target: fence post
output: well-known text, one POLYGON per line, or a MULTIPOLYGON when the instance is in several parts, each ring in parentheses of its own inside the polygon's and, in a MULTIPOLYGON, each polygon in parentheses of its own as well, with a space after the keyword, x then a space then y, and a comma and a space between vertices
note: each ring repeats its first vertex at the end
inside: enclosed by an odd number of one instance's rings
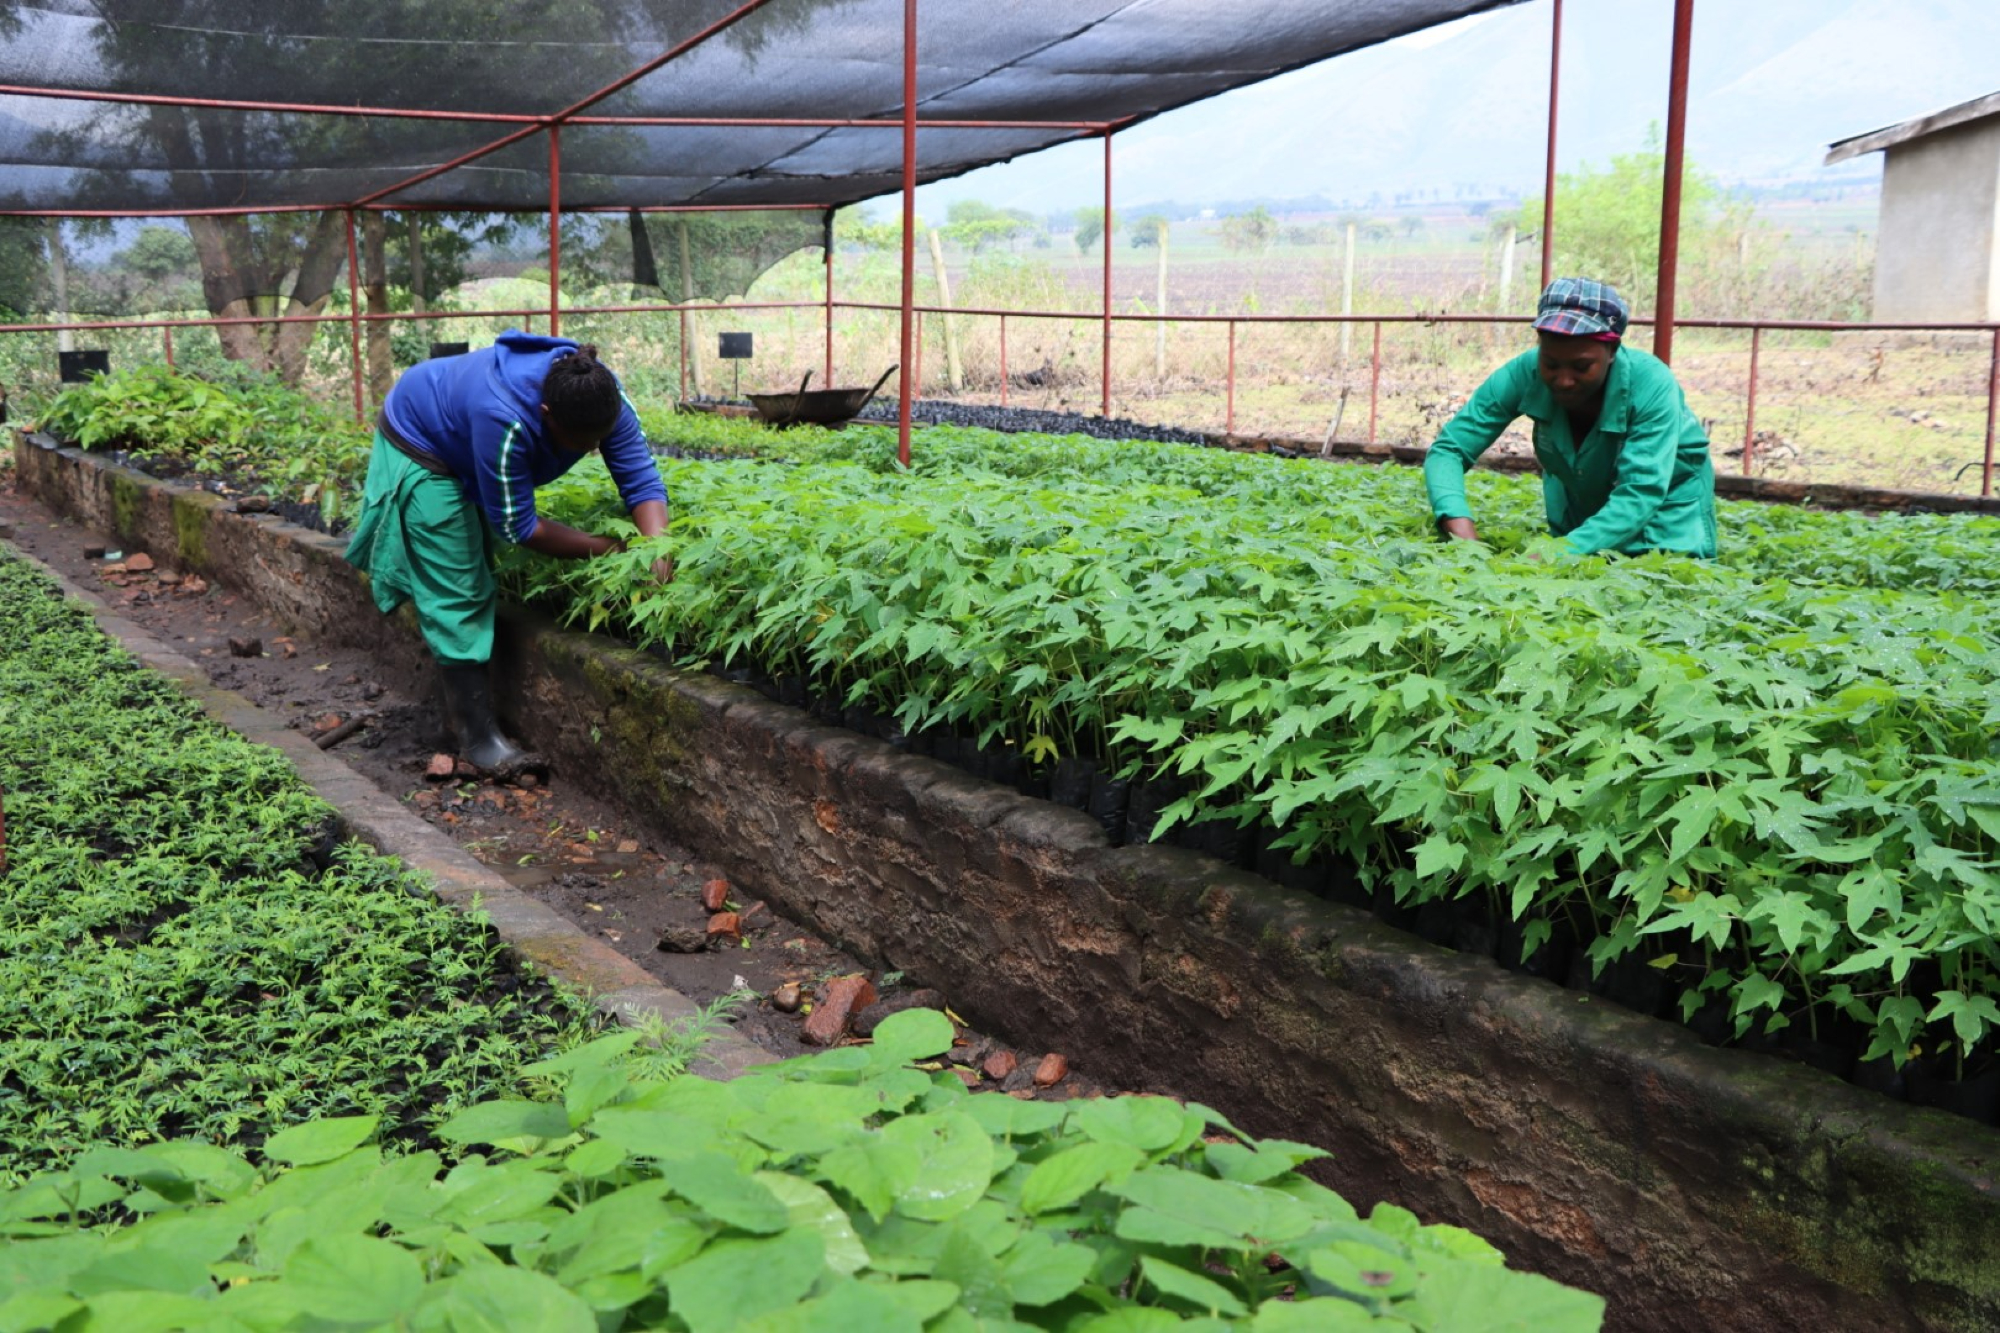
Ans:
POLYGON ((165 358, 168 368, 172 370, 175 366, 172 331, 171 325, 162 328, 165 358))
POLYGON ((1753 330, 1746 408, 1746 422, 1742 456, 1742 473, 1746 478, 1752 475, 1753 463, 1755 422, 1762 327, 1757 325, 1753 330))
POLYGON ((1225 435, 1235 435, 1234 416, 1236 345, 1236 324, 1233 319, 1227 322, 1226 400, 1225 435))
POLYGON ((1368 442, 1371 446, 1377 442, 1377 432, 1381 359, 1382 323, 1378 320, 1373 322, 1373 346, 1371 356, 1371 377, 1368 442))
POLYGON ((1009 379, 1007 333, 1007 317, 1004 313, 999 316, 1000 401, 1000 405, 1004 408, 1008 405, 1009 379))

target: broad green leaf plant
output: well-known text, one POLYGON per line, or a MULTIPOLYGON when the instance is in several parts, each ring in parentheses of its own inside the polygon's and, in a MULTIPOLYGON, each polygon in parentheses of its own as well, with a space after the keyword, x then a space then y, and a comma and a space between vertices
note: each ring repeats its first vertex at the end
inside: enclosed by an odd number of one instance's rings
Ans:
POLYGON ((260 1162, 197 1143, 100 1150, 0 1197, 0 1328, 199 1329, 233 1333, 335 1328, 415 1330, 534 1329, 554 1333, 646 1328, 703 1333, 973 1333, 979 1330, 1246 1333, 1587 1333, 1602 1326, 1603 1299, 1504 1266, 1497 1251, 1470 1233, 1381 1204, 1368 1217, 1299 1171, 1319 1150, 1242 1136, 1211 1110, 1152 1096, 1046 1103, 968 1092, 951 1072, 921 1065, 954 1041, 944 1015, 916 1009, 885 1020, 871 1042, 756 1070, 732 1082, 636 1077, 623 1061, 639 1034, 618 1032, 527 1069, 557 1084, 559 1101, 486 1101, 462 1111, 438 1131, 458 1152, 383 1156, 373 1116, 334 1118, 284 1131, 265 1143, 260 1162), (114 1214, 138 1219, 126 1227, 94 1224, 114 1214))

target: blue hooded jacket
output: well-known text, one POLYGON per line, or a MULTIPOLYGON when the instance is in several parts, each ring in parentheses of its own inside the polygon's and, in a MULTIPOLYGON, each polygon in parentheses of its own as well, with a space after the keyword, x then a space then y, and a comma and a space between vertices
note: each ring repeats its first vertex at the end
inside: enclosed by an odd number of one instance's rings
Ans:
MULTIPOLYGON (((469 498, 479 505, 496 532, 515 544, 529 539, 537 524, 533 489, 564 474, 587 455, 565 451, 554 445, 541 412, 542 384, 551 363, 579 347, 573 340, 507 331, 492 346, 458 356, 423 361, 404 373, 386 398, 381 415, 381 428, 396 441, 441 461, 464 485, 469 498)), ((628 511, 649 500, 666 501, 666 489, 628 398, 600 451, 628 511)))

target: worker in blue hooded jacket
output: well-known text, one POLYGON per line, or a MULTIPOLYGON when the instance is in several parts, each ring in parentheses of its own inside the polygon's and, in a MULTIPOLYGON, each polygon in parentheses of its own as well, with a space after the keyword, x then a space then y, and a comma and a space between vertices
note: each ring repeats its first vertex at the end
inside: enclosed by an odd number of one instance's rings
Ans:
MULTIPOLYGON (((561 559, 585 559, 624 549, 619 539, 586 533, 537 514, 534 491, 599 450, 640 535, 657 537, 669 524, 667 492, 634 412, 615 377, 588 344, 509 331, 487 349, 423 362, 405 372, 388 395, 378 420, 362 511, 345 558, 369 576, 375 605, 386 614, 412 601, 424 640, 442 668, 448 719, 464 758, 488 774, 508 775, 528 757, 502 733, 494 713, 487 672, 493 648, 496 590, 490 564, 494 538, 561 559)), ((672 579, 672 564, 663 558, 653 565, 656 578, 672 579)))

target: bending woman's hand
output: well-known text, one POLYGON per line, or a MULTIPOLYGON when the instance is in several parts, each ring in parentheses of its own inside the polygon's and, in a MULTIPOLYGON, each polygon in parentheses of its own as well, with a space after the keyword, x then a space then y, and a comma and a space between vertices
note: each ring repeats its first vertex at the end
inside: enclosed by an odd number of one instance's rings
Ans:
POLYGON ((1440 521, 1438 525, 1440 531, 1448 537, 1458 540, 1474 541, 1479 540, 1478 532, 1472 520, 1468 518, 1448 518, 1440 521))

